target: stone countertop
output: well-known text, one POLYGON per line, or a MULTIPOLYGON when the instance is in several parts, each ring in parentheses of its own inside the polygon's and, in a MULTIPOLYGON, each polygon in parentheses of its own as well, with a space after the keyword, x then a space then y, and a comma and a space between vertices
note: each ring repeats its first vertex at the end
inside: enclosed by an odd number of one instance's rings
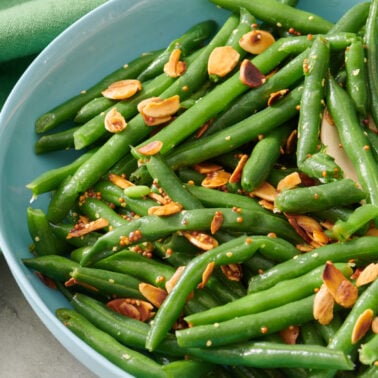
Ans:
POLYGON ((0 365, 1 369, 0 376, 4 378, 65 378, 69 377, 80 378, 95 378, 93 374, 77 360, 59 343, 39 319, 25 299, 12 276, 3 256, 0 252, 0 365))

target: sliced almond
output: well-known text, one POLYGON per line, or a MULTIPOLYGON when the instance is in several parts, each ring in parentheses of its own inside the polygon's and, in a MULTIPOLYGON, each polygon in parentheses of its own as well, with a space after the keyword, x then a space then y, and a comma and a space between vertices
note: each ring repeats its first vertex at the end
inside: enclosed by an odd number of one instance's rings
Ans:
POLYGON ((334 266, 333 262, 327 262, 324 270, 322 276, 323 281, 326 286, 337 303, 344 307, 348 308, 353 306, 357 299, 358 295, 358 291, 357 287, 353 285, 350 281, 346 279, 342 272, 334 266))
POLYGON ((170 279, 166 282, 165 286, 168 293, 170 293, 173 289, 177 282, 181 276, 185 268, 185 266, 181 266, 177 268, 175 272, 170 279))
POLYGON ((371 327, 374 334, 378 334, 378 316, 376 316, 372 321, 371 327))
POLYGON ((229 181, 231 174, 227 172, 222 169, 211 173, 208 173, 201 183, 202 187, 213 188, 218 188, 223 186, 227 184, 229 181))
POLYGON ((161 102, 162 100, 162 98, 158 97, 151 97, 146 99, 145 99, 139 102, 137 106, 137 109, 139 113, 142 113, 145 106, 149 104, 150 103, 157 102, 161 102))
POLYGON ((110 99, 121 100, 127 99, 131 97, 135 94, 142 89, 142 84, 139 80, 131 79, 126 80, 121 80, 113 83, 105 90, 101 92, 103 96, 110 99))
POLYGON ((208 64, 208 75, 215 75, 219 77, 223 77, 230 73, 237 65, 239 61, 240 55, 238 51, 231 46, 221 46, 213 49, 209 57, 208 64))
POLYGON ((180 61, 180 58, 182 54, 182 50, 175 48, 171 53, 168 61, 164 66, 164 71, 169 77, 176 78, 180 76, 184 73, 186 69, 186 65, 184 62, 180 61))
POLYGON ((138 153, 139 153, 146 156, 151 156, 156 154, 160 152, 160 151, 163 146, 163 142, 159 141, 153 141, 137 149, 138 153))
POLYGON ((180 108, 180 98, 177 94, 173 96, 168 98, 157 102, 155 101, 148 102, 142 109, 142 113, 147 117, 156 118, 171 116, 177 112, 180 108))
POLYGON ((264 30, 252 30, 241 37, 239 41, 239 45, 246 51, 252 54, 257 55, 261 53, 267 49, 271 45, 276 41, 272 34, 264 30))
POLYGON ((361 313, 356 322, 353 328, 351 339, 352 344, 356 343, 364 337, 369 330, 371 326, 373 320, 374 314, 373 310, 369 309, 367 309, 362 313, 361 313))
POLYGON ((200 289, 205 287, 215 267, 215 263, 214 262, 210 262, 206 267, 202 275, 202 281, 196 287, 200 289))
POLYGON ((104 125, 106 130, 112 133, 118 133, 124 130, 127 126, 126 120, 125 119, 119 111, 114 107, 106 113, 104 120, 104 125))
POLYGON ((66 237, 67 239, 79 237, 90 233, 97 230, 102 229, 108 226, 109 225, 109 221, 107 219, 103 218, 99 218, 95 220, 88 223, 84 223, 80 222, 74 226, 74 228, 68 233, 66 237))
POLYGON ((329 324, 333 318, 333 311, 335 302, 333 297, 329 291, 326 285, 322 284, 315 296, 313 308, 313 313, 314 319, 318 320, 319 323, 325 325, 329 324))
POLYGON ((214 248, 218 246, 218 242, 216 239, 209 235, 201 232, 194 231, 188 232, 190 231, 185 231, 181 233, 181 234, 194 245, 199 248, 206 251, 214 248))
POLYGON ((241 63, 240 70, 240 79, 243 84, 251 88, 255 88, 260 86, 265 83, 266 79, 265 77, 259 70, 255 65, 253 65, 251 61, 247 59, 246 59, 241 63))
POLYGON ((170 202, 163 205, 157 206, 153 206, 148 209, 148 215, 165 216, 167 216, 175 214, 180 212, 183 208, 183 207, 180 203, 176 202, 170 202))
POLYGON ((257 197, 262 199, 273 203, 278 193, 274 186, 267 182, 264 182, 261 186, 257 188, 250 193, 253 197, 257 197))
POLYGON ((283 97, 289 92, 289 89, 284 89, 277 91, 270 94, 267 104, 269 106, 273 105, 275 103, 283 97))
POLYGON ((221 170, 222 168, 222 166, 214 163, 205 162, 201 162, 203 163, 200 163, 193 165, 193 169, 198 172, 202 174, 206 174, 221 170))
POLYGON ((368 284, 372 282, 378 278, 378 263, 371 263, 363 269, 361 273, 359 275, 356 281, 356 286, 359 287, 368 284))
POLYGON ((277 185, 277 189, 278 191, 282 191, 286 189, 291 189, 296 187, 301 184, 302 181, 300 176, 298 172, 294 172, 290 174, 281 179, 277 185))
POLYGON ((232 281, 236 281, 238 282, 242 279, 243 275, 243 273, 241 265, 239 264, 234 263, 234 264, 221 265, 221 269, 223 273, 227 278, 228 279, 232 281))
POLYGON ((157 308, 159 308, 165 299, 168 293, 163 289, 147 283, 141 282, 139 285, 139 290, 143 296, 157 308))
POLYGON ((244 154, 243 153, 239 159, 238 163, 231 175, 229 179, 229 182, 232 183, 236 183, 240 181, 242 174, 243 169, 248 159, 248 155, 244 154))
POLYGON ((137 299, 122 298, 118 298, 107 302, 106 306, 111 309, 121 314, 144 322, 150 319, 154 315, 153 307, 149 302, 137 299))
POLYGON ((121 176, 112 173, 108 175, 109 181, 121 188, 124 189, 135 185, 135 184, 121 176))
POLYGON ((211 234, 215 234, 221 228, 224 219, 223 214, 221 211, 216 211, 213 218, 211 222, 210 228, 211 234))

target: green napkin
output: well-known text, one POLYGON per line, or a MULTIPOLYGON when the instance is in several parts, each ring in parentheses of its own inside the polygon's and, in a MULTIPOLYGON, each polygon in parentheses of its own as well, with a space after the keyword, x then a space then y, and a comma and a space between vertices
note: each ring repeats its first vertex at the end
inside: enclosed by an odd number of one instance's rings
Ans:
POLYGON ((76 20, 107 0, 0 0, 0 109, 13 86, 19 77, 35 56, 54 38, 76 20))

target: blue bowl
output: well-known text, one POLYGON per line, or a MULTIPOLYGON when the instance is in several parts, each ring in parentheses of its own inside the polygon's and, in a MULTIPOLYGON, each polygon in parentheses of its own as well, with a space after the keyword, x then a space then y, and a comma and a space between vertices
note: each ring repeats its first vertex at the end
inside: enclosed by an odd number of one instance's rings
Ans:
MULTIPOLYGON (((70 306, 65 298, 58 293, 47 288, 22 264, 21 259, 30 256, 28 247, 31 242, 26 223, 26 208, 30 205, 31 193, 24 186, 42 172, 66 164, 72 157, 72 153, 68 152, 51 153, 48 157, 34 155, 34 144, 37 138, 34 129, 34 123, 38 116, 90 86, 107 74, 146 51, 165 47, 174 38, 180 35, 196 22, 212 18, 219 22, 224 21, 229 13, 216 7, 206 0, 111 0, 88 14, 66 30, 49 45, 34 61, 19 80, 6 102, 0 116, 0 248, 23 294, 43 323, 66 348, 80 361, 99 376, 130 377, 81 341, 58 321, 54 313, 57 308, 70 306)), ((332 21, 336 21, 346 10, 360 1, 354 0, 317 0, 316 2, 308 1, 299 1, 299 8, 313 11, 332 21)), ((36 207, 46 208, 49 197, 45 195, 37 199, 36 207)))

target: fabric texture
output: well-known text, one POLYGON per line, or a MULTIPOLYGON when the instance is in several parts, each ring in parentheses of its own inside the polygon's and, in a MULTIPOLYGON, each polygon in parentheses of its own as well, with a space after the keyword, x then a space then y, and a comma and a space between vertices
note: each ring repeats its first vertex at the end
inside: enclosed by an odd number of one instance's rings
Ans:
POLYGON ((70 25, 84 15, 98 6, 106 2, 108 0, 0 0, 0 108, 11 89, 22 73, 38 53, 50 42, 70 25))

